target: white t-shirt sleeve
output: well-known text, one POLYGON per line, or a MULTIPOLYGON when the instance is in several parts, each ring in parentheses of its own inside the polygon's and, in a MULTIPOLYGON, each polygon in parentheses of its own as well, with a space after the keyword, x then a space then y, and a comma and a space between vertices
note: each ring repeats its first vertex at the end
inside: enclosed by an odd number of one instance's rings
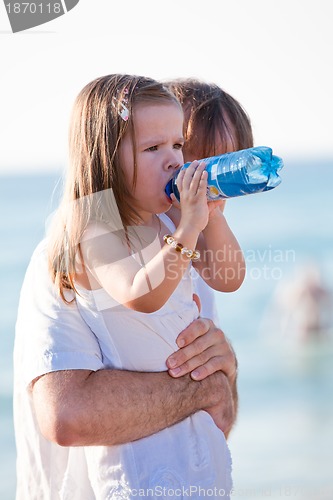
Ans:
POLYGON ((27 385, 37 377, 49 372, 61 370, 83 369, 95 371, 104 368, 100 347, 96 336, 82 319, 75 302, 69 305, 62 300, 55 288, 48 271, 46 247, 47 242, 43 241, 34 252, 27 270, 21 291, 16 328, 14 353, 15 373, 19 374, 20 382, 27 385))

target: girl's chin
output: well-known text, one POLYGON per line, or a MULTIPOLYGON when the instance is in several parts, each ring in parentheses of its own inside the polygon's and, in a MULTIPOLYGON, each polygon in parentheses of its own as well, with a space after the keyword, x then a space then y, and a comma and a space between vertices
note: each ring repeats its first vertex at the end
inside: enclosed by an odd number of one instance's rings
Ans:
POLYGON ((164 207, 163 212, 167 212, 172 207, 172 203, 170 199, 169 199, 167 203, 165 205, 165 209, 164 207))
POLYGON ((162 213, 167 211, 171 208, 172 204, 172 202, 170 198, 165 194, 165 195, 159 204, 158 211, 154 212, 157 213, 162 213))
POLYGON ((157 204, 155 201, 154 206, 151 202, 150 207, 151 211, 148 209, 147 211, 147 207, 142 207, 140 211, 142 211, 148 213, 153 213, 157 214, 161 213, 166 212, 172 207, 172 202, 170 198, 165 194, 165 196, 161 198, 158 202, 157 204))

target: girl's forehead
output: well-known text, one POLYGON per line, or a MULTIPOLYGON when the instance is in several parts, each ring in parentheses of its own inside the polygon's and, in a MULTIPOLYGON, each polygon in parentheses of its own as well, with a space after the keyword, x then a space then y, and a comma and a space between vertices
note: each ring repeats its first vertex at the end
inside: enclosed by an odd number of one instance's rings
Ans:
POLYGON ((133 128, 129 127, 125 133, 123 139, 124 143, 134 140, 136 144, 142 146, 152 142, 162 142, 172 140, 179 141, 183 141, 183 110, 177 102, 163 100, 162 102, 151 102, 139 103, 132 107, 132 122, 133 128))
POLYGON ((172 111, 179 114, 183 117, 184 115, 181 105, 177 102, 170 100, 171 101, 165 100, 160 100, 135 103, 133 107, 134 117, 135 119, 135 115, 152 114, 168 110, 172 111))
POLYGON ((163 128, 167 129, 174 128, 183 128, 183 113, 181 108, 176 103, 172 102, 150 103, 139 103, 133 110, 133 121, 136 131, 136 133, 145 130, 153 128, 163 128))

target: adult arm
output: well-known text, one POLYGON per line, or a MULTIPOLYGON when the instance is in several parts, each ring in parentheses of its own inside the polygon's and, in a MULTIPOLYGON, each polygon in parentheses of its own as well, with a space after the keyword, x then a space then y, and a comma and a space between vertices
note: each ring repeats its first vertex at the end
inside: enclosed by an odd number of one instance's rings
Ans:
POLYGON ((36 380, 32 387, 32 392, 36 415, 42 432, 46 438, 65 446, 102 445, 112 445, 132 441, 147 436, 176 423, 202 408, 210 413, 219 427, 227 434, 232 426, 236 416, 237 398, 236 375, 236 359, 231 348, 222 331, 214 326, 211 321, 200 319, 194 322, 181 333, 177 340, 183 347, 166 360, 168 365, 173 363, 179 378, 174 379, 166 372, 146 373, 104 369, 96 371, 84 370, 64 370, 46 374, 36 380), (195 369, 199 381, 195 381, 188 374, 195 369), (180 373, 176 369, 179 365, 180 373))
MULTIPOLYGON (((94 372, 86 370, 72 370, 49 373, 38 378, 33 384, 32 393, 35 411, 42 434, 49 440, 64 446, 76 446, 99 445, 109 446, 133 441, 155 433, 180 421, 191 414, 203 408, 214 407, 224 400, 231 399, 228 380, 222 372, 218 372, 199 382, 193 381, 189 375, 174 380, 167 372, 145 373, 105 369, 94 372)), ((225 410, 227 415, 230 411, 227 404, 225 410)))

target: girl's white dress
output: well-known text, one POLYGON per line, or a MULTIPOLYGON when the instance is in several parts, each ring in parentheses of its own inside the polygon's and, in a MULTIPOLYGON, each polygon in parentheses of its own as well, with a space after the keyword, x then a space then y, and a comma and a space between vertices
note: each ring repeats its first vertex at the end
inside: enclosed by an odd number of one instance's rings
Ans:
MULTIPOLYGON (((106 499, 130 499, 138 497, 159 498, 179 498, 209 496, 215 498, 228 498, 232 487, 231 478, 231 457, 224 435, 217 427, 209 414, 204 411, 200 411, 181 422, 148 437, 123 445, 108 447, 87 447, 85 451, 87 459, 91 482, 97 498, 106 499)), ((198 309, 192 298, 193 291, 190 269, 188 269, 178 287, 163 307, 156 312, 150 314, 133 311, 115 302, 104 289, 88 291, 80 287, 77 302, 81 315, 93 331, 98 333, 98 339, 104 358, 103 363, 108 367, 138 371, 166 371, 166 358, 178 348, 175 341, 179 333, 198 316, 198 309)), ((175 230, 172 221, 163 213, 161 218, 171 231, 175 230)))

